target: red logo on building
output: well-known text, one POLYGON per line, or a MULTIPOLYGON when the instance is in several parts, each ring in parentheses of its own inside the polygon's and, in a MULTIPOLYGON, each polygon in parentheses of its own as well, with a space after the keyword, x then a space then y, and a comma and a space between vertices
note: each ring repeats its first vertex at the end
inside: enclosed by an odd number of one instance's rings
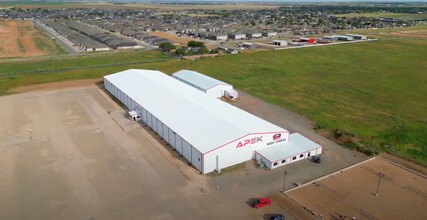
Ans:
POLYGON ((277 140, 281 138, 281 134, 279 132, 277 135, 276 133, 273 137, 273 140, 277 140))
POLYGON ((254 144, 258 142, 262 142, 262 136, 253 138, 249 139, 246 139, 241 142, 238 143, 236 147, 237 148, 244 147, 242 146, 250 145, 254 144))

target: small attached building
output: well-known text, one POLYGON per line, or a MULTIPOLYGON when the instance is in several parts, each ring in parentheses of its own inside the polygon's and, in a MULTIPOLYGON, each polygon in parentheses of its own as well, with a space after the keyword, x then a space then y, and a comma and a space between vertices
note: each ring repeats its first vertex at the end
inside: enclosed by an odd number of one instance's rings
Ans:
POLYGON ((322 146, 298 133, 294 133, 289 135, 289 142, 284 142, 268 148, 264 148, 256 151, 255 159, 263 164, 268 168, 272 169, 288 164, 317 155, 322 153, 322 146))
POLYGON ((172 77, 185 83, 191 86, 212 96, 218 98, 224 97, 232 99, 238 99, 238 93, 234 90, 232 85, 218 80, 200 73, 195 71, 186 70, 182 70, 173 74, 172 77))

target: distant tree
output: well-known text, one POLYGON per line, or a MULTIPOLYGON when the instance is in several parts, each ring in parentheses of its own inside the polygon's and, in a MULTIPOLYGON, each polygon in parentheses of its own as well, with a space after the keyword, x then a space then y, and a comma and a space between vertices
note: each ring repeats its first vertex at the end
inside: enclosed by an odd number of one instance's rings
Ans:
POLYGON ((215 54, 219 53, 219 50, 217 49, 213 49, 208 52, 211 54, 215 54))
POLYGON ((164 42, 160 44, 159 43, 159 47, 162 51, 167 52, 169 52, 177 47, 170 42, 164 42))
POLYGON ((187 47, 181 47, 177 49, 176 49, 175 53, 178 55, 182 56, 186 55, 187 51, 187 47))
POLYGON ((207 48, 205 47, 207 46, 202 46, 199 51, 199 54, 203 54, 201 55, 205 54, 209 52, 207 48))
POLYGON ((188 47, 203 47, 204 45, 204 43, 203 42, 195 41, 189 41, 187 44, 188 47))

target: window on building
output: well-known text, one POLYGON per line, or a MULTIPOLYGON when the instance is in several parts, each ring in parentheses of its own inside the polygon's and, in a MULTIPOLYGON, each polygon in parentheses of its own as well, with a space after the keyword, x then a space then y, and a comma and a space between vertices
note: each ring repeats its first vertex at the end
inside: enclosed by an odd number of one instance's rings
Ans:
POLYGON ((303 157, 303 154, 302 154, 298 157, 301 158, 303 157))
POLYGON ((199 163, 200 162, 200 158, 198 158, 199 163))
POLYGON ((296 156, 295 156, 291 159, 294 160, 296 159, 296 156))
POLYGON ((276 162, 272 164, 274 165, 272 166, 277 166, 279 164, 276 162))
POLYGON ((309 158, 311 154, 311 153, 309 151, 308 156, 309 158))
POLYGON ((286 161, 287 160, 282 160, 281 163, 285 163, 286 161))

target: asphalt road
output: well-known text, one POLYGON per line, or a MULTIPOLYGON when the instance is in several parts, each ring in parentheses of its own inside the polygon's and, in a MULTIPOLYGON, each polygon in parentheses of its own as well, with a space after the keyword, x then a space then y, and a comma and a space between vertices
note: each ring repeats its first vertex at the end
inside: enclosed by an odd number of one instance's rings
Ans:
POLYGON ((41 21, 37 20, 32 22, 34 23, 33 24, 39 28, 42 31, 49 37, 54 39, 54 41, 69 53, 72 54, 79 54, 79 51, 71 45, 73 45, 73 43, 64 37, 60 35, 51 28, 42 23, 41 21))

